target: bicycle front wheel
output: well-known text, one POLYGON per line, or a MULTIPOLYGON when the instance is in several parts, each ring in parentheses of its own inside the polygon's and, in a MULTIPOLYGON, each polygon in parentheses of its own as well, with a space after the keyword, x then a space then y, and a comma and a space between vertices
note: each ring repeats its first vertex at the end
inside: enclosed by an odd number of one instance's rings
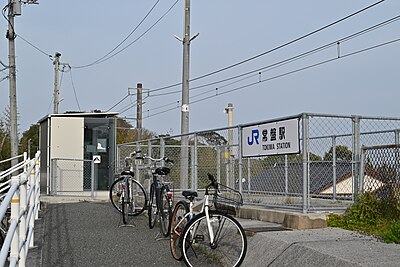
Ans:
POLYGON ((164 237, 168 237, 170 230, 170 226, 172 213, 172 209, 170 203, 171 200, 168 197, 168 191, 169 191, 167 187, 163 186, 160 191, 160 196, 159 201, 160 201, 159 205, 160 209, 160 217, 161 231, 164 237))
POLYGON ((148 208, 148 220, 149 228, 152 229, 154 228, 156 220, 157 213, 157 209, 156 196, 155 184, 153 183, 150 188, 150 198, 148 208))
POLYGON ((204 212, 194 217, 188 224, 184 230, 182 244, 183 248, 183 257, 184 261, 187 266, 240 266, 244 259, 247 249, 247 239, 244 231, 241 225, 232 216, 216 211, 209 211, 210 226, 214 235, 214 242, 211 244, 210 233, 208 227, 206 215, 204 212))
POLYGON ((183 256, 182 253, 182 234, 183 230, 187 223, 188 217, 184 216, 189 212, 189 208, 188 204, 184 201, 179 201, 175 206, 171 216, 170 237, 170 248, 172 256, 177 260, 181 261, 183 256))

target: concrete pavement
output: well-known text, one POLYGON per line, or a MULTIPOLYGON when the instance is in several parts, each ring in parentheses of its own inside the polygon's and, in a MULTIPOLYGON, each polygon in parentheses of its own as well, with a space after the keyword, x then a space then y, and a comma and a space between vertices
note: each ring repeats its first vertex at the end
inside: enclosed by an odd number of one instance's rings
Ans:
MULTIPOLYGON (((35 232, 39 232, 34 238, 40 241, 38 248, 31 250, 28 257, 30 261, 28 266, 146 266, 164 264, 175 266, 184 266, 181 262, 174 261, 170 255, 168 242, 151 240, 151 236, 156 234, 156 230, 148 229, 146 217, 142 216, 136 217, 136 228, 118 228, 117 215, 107 200, 93 203, 87 199, 61 198, 43 198, 42 222, 35 228, 35 232), (123 248, 118 249, 118 243, 123 237, 122 233, 130 235, 132 242, 123 248), (140 260, 135 262, 129 261, 132 257, 140 260), (119 254, 118 259, 111 259, 119 254), (151 253, 150 257, 142 256, 151 253)), ((239 220, 246 231, 248 236, 248 247, 247 254, 242 266, 392 266, 400 266, 400 245, 382 243, 376 239, 349 231, 335 228, 326 228, 326 221, 323 214, 311 214, 307 216, 301 213, 263 209, 259 207, 242 207, 239 220), (290 224, 297 227, 290 228, 290 224)))

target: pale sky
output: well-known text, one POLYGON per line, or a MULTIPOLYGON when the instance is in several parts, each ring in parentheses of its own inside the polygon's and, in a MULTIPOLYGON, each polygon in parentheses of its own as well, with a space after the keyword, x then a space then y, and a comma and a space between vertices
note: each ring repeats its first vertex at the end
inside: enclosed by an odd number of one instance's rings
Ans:
MULTIPOLYGON (((377 0, 336 0, 332 1, 310 0, 241 1, 237 0, 191 0, 191 35, 200 34, 190 45, 190 77, 195 80, 190 83, 190 132, 228 126, 228 117, 222 112, 229 102, 234 106, 234 125, 273 119, 306 112, 331 114, 400 117, 399 101, 400 33, 400 21, 394 18, 400 15, 400 0, 388 0, 305 38, 289 44, 293 41, 380 1, 377 0), (353 35, 391 19, 390 23, 357 36, 353 35), (297 59, 302 54, 328 45, 332 45, 320 51, 297 59), (242 62, 224 71, 218 71, 242 62), (296 61, 287 61, 295 57, 296 61)), ((96 109, 107 111, 122 99, 121 103, 109 111, 121 112, 120 117, 136 118, 136 106, 128 107, 136 102, 136 95, 127 97, 128 88, 135 88, 138 81, 144 85, 143 127, 160 134, 180 134, 181 85, 156 91, 157 89, 180 83, 182 79, 182 45, 174 36, 183 37, 184 0, 159 0, 133 1, 85 0, 40 0, 38 5, 23 5, 21 16, 15 18, 15 31, 21 38, 16 38, 17 84, 17 101, 19 112, 19 129, 21 133, 42 118, 53 111, 54 67, 48 54, 61 53, 61 62, 72 66, 72 71, 61 73, 59 113, 67 111, 90 111, 96 109), (125 47, 123 51, 102 63, 83 68, 76 67, 90 64, 125 47), (144 19, 154 5, 153 11, 144 19), (124 43, 114 50, 125 39, 124 43)), ((8 64, 7 21, 3 18, 0 25, 3 35, 0 45, 0 60, 8 64)), ((9 90, 8 79, 0 82, 0 112, 4 111, 9 102, 9 90)), ((7 76, 3 71, 0 78, 7 76)), ((129 120, 135 126, 137 121, 129 120)))

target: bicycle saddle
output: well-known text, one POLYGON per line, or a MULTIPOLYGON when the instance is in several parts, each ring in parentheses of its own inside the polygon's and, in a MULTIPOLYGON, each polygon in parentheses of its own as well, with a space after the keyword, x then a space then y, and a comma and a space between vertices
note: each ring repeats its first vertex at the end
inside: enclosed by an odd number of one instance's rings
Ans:
POLYGON ((156 168, 155 173, 159 175, 168 175, 170 171, 170 168, 166 167, 158 167, 160 168, 156 168))
POLYGON ((134 172, 127 170, 123 171, 122 170, 121 175, 128 175, 134 177, 134 172))
POLYGON ((182 192, 182 195, 186 198, 193 197, 197 197, 198 195, 199 194, 195 191, 185 190, 182 192))

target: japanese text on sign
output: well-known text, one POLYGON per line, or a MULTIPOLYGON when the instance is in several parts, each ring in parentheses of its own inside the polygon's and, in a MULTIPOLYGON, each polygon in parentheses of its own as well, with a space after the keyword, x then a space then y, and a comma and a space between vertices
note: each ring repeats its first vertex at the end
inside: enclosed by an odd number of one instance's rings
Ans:
POLYGON ((299 119, 293 119, 244 127, 242 129, 242 153, 243 157, 263 156, 270 155, 291 154, 300 152, 299 141, 299 119))

